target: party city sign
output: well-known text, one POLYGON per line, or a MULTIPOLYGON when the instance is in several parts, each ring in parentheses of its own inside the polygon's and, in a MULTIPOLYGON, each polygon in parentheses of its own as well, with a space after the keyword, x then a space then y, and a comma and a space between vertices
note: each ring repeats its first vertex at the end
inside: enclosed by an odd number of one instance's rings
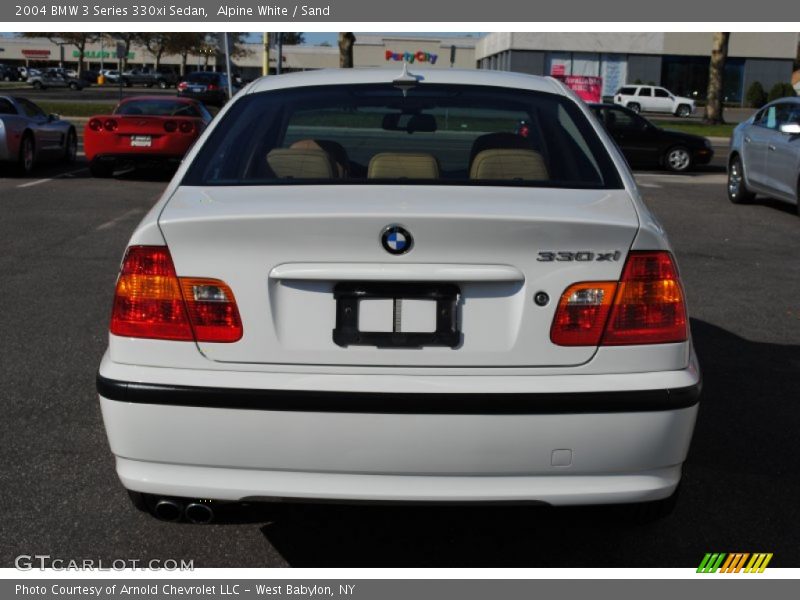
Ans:
POLYGON ((408 63, 421 62, 427 62, 432 65, 436 63, 438 55, 422 51, 397 53, 390 50, 386 50, 385 55, 385 61, 403 61, 408 63))

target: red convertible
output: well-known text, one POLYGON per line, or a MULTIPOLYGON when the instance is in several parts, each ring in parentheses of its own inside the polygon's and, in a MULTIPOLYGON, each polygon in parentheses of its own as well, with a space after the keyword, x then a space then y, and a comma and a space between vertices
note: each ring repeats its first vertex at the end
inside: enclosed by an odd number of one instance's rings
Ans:
POLYGON ((94 115, 86 124, 84 132, 84 149, 93 177, 110 177, 120 165, 138 165, 146 163, 179 162, 213 118, 201 103, 191 99, 159 96, 137 96, 122 100, 110 115, 94 115))

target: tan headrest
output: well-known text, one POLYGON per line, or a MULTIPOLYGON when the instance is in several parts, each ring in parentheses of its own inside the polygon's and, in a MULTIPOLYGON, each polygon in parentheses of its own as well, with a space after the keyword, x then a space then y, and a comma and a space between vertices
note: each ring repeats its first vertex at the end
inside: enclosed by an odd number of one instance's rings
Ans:
POLYGON ((328 153, 320 149, 307 149, 275 148, 267 154, 267 163, 278 178, 317 179, 330 179, 336 176, 336 168, 328 153))
POLYGON ((521 179, 526 180, 549 180, 547 169, 541 155, 533 150, 521 149, 491 149, 479 152, 473 161, 470 171, 470 179, 507 180, 521 179))
POLYGON ((337 142, 329 140, 315 139, 303 139, 295 142, 289 147, 292 149, 313 149, 322 150, 328 153, 336 166, 339 177, 346 177, 348 172, 349 160, 347 153, 343 146, 337 142))
POLYGON ((439 175, 439 169, 437 160, 433 155, 422 153, 380 153, 373 156, 369 163, 368 174, 368 179, 399 179, 403 178, 414 179, 437 179, 439 175))

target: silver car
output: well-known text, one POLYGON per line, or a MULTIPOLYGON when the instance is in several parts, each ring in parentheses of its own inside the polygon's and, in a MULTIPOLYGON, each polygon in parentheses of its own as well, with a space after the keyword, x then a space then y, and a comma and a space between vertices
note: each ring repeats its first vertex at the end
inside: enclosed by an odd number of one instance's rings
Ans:
POLYGON ((731 202, 738 204, 752 201, 757 193, 795 204, 800 212, 800 97, 780 99, 764 106, 752 117, 735 128, 731 140, 728 168, 728 195, 731 202))
POLYGON ((38 162, 48 160, 62 160, 66 162, 73 162, 77 154, 77 137, 75 127, 69 122, 61 119, 55 115, 48 115, 39 107, 28 99, 12 96, 0 96, 0 163, 10 162, 15 164, 20 174, 25 175, 29 174, 38 162))

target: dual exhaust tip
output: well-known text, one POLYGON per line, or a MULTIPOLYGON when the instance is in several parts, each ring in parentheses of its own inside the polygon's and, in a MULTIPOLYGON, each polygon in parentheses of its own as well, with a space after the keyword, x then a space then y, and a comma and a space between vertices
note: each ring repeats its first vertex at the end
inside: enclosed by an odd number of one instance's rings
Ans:
POLYGON ((153 509, 153 514, 159 519, 164 521, 175 522, 180 521, 184 516, 188 522, 196 524, 206 524, 212 522, 214 518, 214 511, 211 505, 207 503, 197 502, 192 502, 185 504, 182 502, 170 499, 161 499, 155 505, 153 509))

